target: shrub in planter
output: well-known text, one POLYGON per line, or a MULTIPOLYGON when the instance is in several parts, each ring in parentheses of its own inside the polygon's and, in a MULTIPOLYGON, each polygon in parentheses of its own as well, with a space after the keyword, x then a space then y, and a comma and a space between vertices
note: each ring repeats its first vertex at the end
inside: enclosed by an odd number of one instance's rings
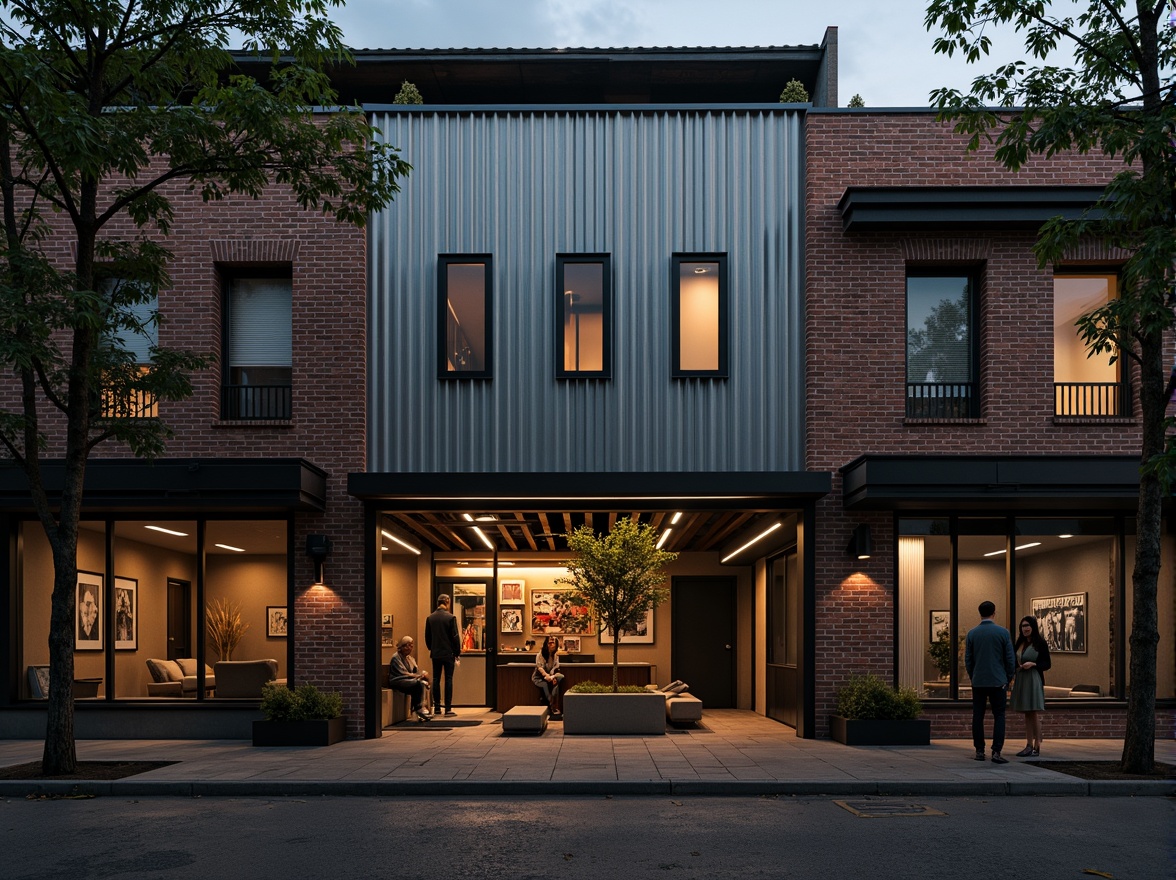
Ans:
POLYGON ((593 681, 585 681, 577 684, 568 689, 569 693, 599 694, 606 693, 648 693, 649 691, 644 687, 636 685, 618 685, 615 692, 611 686, 593 681))
POLYGON ((930 721, 921 719, 922 705, 916 691, 910 688, 894 688, 875 675, 854 675, 836 693, 835 715, 830 716, 831 735, 835 740, 850 745, 921 745, 930 743, 930 721))
POLYGON ((253 745, 258 746, 319 746, 332 744, 345 738, 346 724, 342 715, 343 701, 340 693, 319 691, 314 685, 304 684, 292 690, 280 685, 267 684, 263 687, 261 708, 266 720, 253 722, 253 745))

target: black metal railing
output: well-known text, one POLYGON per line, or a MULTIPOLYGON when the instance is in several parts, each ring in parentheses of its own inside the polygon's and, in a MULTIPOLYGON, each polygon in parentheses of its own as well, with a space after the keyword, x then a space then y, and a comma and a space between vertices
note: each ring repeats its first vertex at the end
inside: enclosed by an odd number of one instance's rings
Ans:
POLYGON ((975 418, 976 412, 975 384, 970 382, 958 383, 913 383, 907 382, 906 414, 907 418, 975 418))
POLYGON ((158 416, 158 402, 154 395, 145 391, 127 391, 116 396, 112 391, 103 390, 101 400, 101 419, 154 418, 158 416))
POLYGON ((289 420, 291 416, 292 389, 290 385, 227 385, 222 387, 221 418, 225 420, 289 420))
POLYGON ((1115 417, 1129 414, 1131 410, 1128 385, 1118 382, 1092 383, 1054 383, 1055 415, 1064 416, 1115 417))

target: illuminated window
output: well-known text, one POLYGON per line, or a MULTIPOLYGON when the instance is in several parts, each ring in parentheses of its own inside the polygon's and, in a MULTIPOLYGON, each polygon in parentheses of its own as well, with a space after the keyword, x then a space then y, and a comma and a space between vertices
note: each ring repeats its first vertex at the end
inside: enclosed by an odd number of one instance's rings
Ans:
POLYGON ((556 375, 561 378, 607 378, 611 371, 611 268, 609 255, 592 254, 588 255, 558 255, 556 267, 557 364, 556 375))
POLYGON ((153 292, 145 292, 132 283, 118 279, 109 279, 104 283, 105 291, 116 307, 117 326, 111 327, 105 337, 109 359, 103 370, 104 377, 101 401, 101 417, 106 418, 153 418, 158 416, 158 402, 153 393, 142 386, 142 380, 151 373, 152 349, 158 344, 157 295, 153 292))
POLYGON ((1121 359, 1109 364, 1110 355, 1105 353, 1088 357, 1088 350, 1075 325, 1079 318, 1117 298, 1117 277, 1113 274, 1058 274, 1054 280, 1054 378, 1055 414, 1065 416, 1116 416, 1130 414, 1120 366, 1121 359))
POLYGON ((672 259, 672 286, 671 309, 673 347, 672 360, 672 375, 676 377, 726 377, 728 370, 727 337, 728 316, 726 254, 675 254, 672 259))
POLYGON ((487 255, 442 255, 438 262, 438 289, 440 341, 438 374, 443 378, 488 378, 492 376, 492 343, 491 324, 492 292, 491 257, 487 255))
POLYGON ((222 418, 229 420, 290 419, 292 380, 292 281, 289 276, 250 276, 229 278, 226 283, 226 381, 222 394, 222 418))

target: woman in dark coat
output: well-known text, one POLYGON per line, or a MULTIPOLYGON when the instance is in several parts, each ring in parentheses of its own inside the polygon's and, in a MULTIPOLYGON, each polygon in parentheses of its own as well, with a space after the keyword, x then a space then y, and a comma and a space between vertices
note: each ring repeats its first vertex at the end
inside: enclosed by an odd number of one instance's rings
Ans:
POLYGON ((1049 647, 1040 632, 1037 617, 1027 616, 1020 619, 1019 636, 1014 647, 1016 655, 1016 670, 1013 687, 1011 709, 1025 714, 1026 747, 1016 754, 1020 757, 1034 757, 1039 756, 1042 738, 1044 703, 1044 672, 1051 667, 1049 647))

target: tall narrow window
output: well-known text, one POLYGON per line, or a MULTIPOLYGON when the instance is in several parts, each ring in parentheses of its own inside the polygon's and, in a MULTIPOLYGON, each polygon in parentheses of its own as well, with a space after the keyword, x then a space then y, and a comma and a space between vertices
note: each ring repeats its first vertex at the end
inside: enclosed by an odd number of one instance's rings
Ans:
POLYGON ((1054 278, 1054 390, 1056 415, 1107 417, 1128 414, 1130 409, 1120 367, 1121 359, 1112 364, 1107 353, 1090 356, 1075 324, 1080 317, 1106 304, 1117 297, 1117 277, 1112 274, 1059 274, 1054 278))
POLYGON ((556 376, 562 378, 603 378, 611 375, 611 274, 610 257, 606 254, 557 255, 556 272, 557 359, 556 376))
POLYGON ((158 403, 153 393, 145 389, 142 383, 151 370, 152 350, 158 343, 157 296, 154 292, 147 292, 129 282, 117 279, 109 279, 104 286, 120 316, 117 327, 111 327, 104 341, 112 350, 103 385, 101 410, 103 418, 152 418, 158 416, 158 403))
POLYGON ((441 255, 438 262, 438 288, 440 345, 438 371, 441 378, 488 378, 492 376, 492 335, 491 330, 492 300, 492 263, 490 255, 441 255))
POLYGON ((226 381, 222 395, 222 418, 232 420, 276 419, 287 420, 291 418, 292 354, 292 329, 291 322, 292 282, 290 277, 235 277, 226 282, 226 381))
POLYGON ((672 375, 676 377, 725 377, 728 372, 728 313, 727 266, 725 254, 674 254, 672 260, 672 287, 671 304, 672 336, 672 375))
POLYGON ((969 418, 978 416, 978 399, 976 379, 975 329, 976 325, 975 277, 968 273, 931 272, 907 275, 907 391, 906 416, 913 418, 969 418))

